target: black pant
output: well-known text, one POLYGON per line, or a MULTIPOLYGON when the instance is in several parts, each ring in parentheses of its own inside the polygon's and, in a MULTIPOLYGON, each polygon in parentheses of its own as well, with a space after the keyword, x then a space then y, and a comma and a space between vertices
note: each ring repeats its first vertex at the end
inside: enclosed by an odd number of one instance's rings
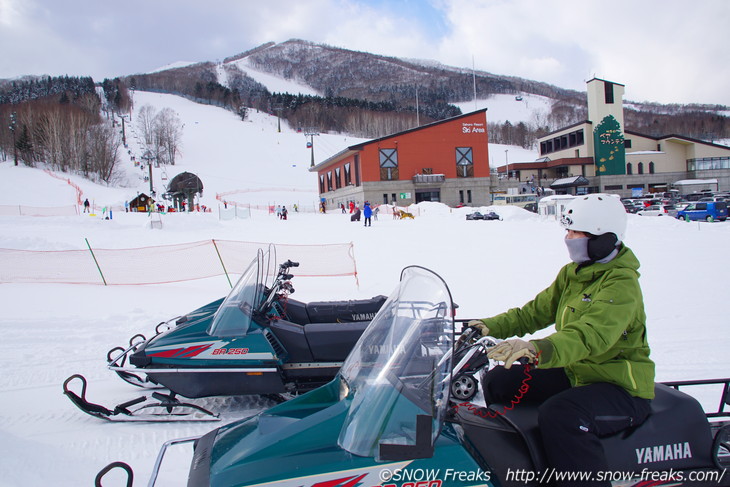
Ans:
MULTIPOLYGON (((592 472, 595 479, 596 473, 610 471, 599 438, 611 435, 630 427, 639 425, 645 421, 650 411, 650 400, 632 396, 621 387, 607 383, 598 383, 572 388, 563 369, 530 370, 532 378, 529 382, 529 388, 520 402, 538 404, 538 422, 544 447, 548 461, 556 473, 569 472, 592 472)), ((487 403, 510 403, 525 378, 523 367, 515 365, 510 369, 495 367, 483 377, 483 389, 487 403)), ((559 486, 611 486, 611 481, 593 482, 564 480, 555 483, 559 486)))

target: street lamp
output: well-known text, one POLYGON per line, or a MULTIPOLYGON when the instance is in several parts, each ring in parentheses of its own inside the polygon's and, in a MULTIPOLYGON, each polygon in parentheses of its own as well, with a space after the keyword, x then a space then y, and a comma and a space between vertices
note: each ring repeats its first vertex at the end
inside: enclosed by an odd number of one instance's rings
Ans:
POLYGON ((16 112, 12 112, 10 116, 10 123, 9 128, 13 135, 14 162, 14 166, 18 166, 17 148, 16 137, 16 126, 17 122, 16 117, 16 112))
POLYGON ((505 149, 506 168, 507 176, 508 180, 510 177, 509 169, 508 154, 508 149, 505 149))

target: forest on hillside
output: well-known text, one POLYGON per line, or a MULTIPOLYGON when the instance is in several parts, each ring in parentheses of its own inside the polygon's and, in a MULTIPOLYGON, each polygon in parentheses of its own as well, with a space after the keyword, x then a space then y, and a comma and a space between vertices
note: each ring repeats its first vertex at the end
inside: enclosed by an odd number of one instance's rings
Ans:
MULTIPOLYGON (((462 114, 455 103, 502 94, 533 94, 553 99, 550 113, 535 116, 529 121, 488 123, 489 142, 535 148, 537 139, 553 131, 587 120, 586 93, 559 88, 545 83, 428 63, 369 54, 294 39, 280 44, 269 43, 225 59, 223 63, 206 62, 150 73, 130 75, 96 84, 90 77, 32 77, 0 83, 0 157, 10 157, 29 165, 42 160, 61 170, 74 170, 106 182, 113 181, 119 145, 119 131, 114 129, 110 113, 127 114, 132 107, 130 91, 139 90, 176 94, 197 102, 222 107, 245 119, 249 110, 264 111, 287 121, 291 127, 314 133, 345 133, 364 138, 377 138, 462 114), (271 92, 240 69, 239 63, 314 88, 320 96, 271 92)), ((625 129, 650 136, 679 135, 711 142, 730 138, 727 107, 716 105, 669 105, 625 102, 625 129)), ((158 161, 174 164, 175 152, 174 114, 150 114, 149 146, 158 161)))
MULTIPOLYGON (((4 160, 12 159, 16 165, 20 163, 31 166, 40 160, 48 163, 52 169, 69 172, 76 172, 90 178, 109 183, 114 179, 120 147, 118 134, 110 122, 102 117, 102 103, 93 80, 87 77, 65 77, 40 77, 14 81, 0 86, 0 144, 0 157, 4 160)), ((124 106, 120 97, 119 104, 124 106)))

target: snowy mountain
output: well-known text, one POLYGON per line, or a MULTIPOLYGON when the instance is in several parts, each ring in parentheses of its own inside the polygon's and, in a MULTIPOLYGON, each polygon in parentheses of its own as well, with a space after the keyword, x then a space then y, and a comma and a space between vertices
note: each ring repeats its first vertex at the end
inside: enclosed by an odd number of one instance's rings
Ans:
MULTIPOLYGON (((520 78, 449 66, 426 60, 403 59, 344 49, 297 39, 279 43, 270 42, 217 62, 201 63, 126 77, 128 82, 142 89, 180 94, 194 98, 205 98, 215 104, 235 102, 231 109, 236 110, 238 102, 271 112, 275 105, 280 105, 282 116, 291 120, 298 105, 292 106, 292 99, 282 99, 281 95, 308 97, 307 102, 327 112, 306 122, 323 130, 346 131, 342 118, 352 107, 353 99, 368 106, 358 108, 382 112, 392 119, 410 114, 414 120, 416 111, 431 121, 443 119, 475 108, 498 108, 507 101, 517 102, 514 110, 495 110, 487 116, 490 124, 524 123, 531 132, 530 138, 584 120, 586 116, 585 93, 520 78)), ((626 116, 627 129, 654 136, 675 133, 697 138, 717 140, 730 137, 727 119, 728 108, 720 105, 666 105, 627 101, 626 116)), ((377 128, 360 136, 378 137, 394 131, 377 128)))

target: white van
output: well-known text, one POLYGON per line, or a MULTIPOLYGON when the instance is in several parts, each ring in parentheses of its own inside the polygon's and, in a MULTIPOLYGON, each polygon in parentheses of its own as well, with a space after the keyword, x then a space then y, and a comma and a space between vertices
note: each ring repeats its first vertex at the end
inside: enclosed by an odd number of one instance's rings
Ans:
POLYGON ((544 197, 538 201, 538 215, 557 220, 561 214, 566 205, 576 197, 572 195, 552 195, 544 197))

